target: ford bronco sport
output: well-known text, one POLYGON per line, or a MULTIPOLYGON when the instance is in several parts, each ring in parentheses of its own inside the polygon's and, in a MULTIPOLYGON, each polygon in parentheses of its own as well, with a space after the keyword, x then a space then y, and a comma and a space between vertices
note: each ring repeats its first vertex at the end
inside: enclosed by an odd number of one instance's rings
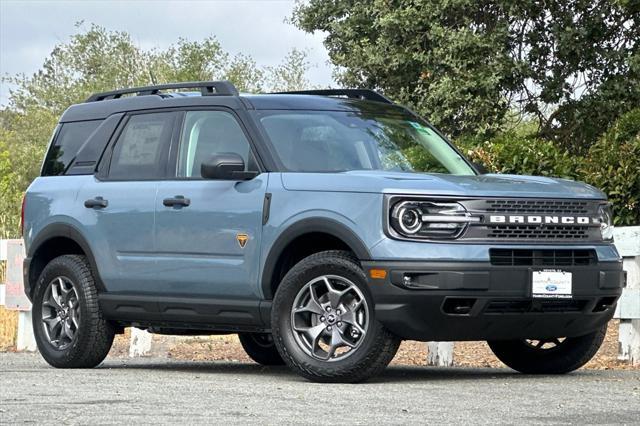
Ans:
POLYGON ((562 179, 481 173, 437 131, 414 113, 369 90, 325 90, 241 96, 231 82, 219 81, 150 86, 96 94, 63 114, 51 140, 40 176, 30 185, 23 203, 23 231, 27 254, 24 265, 25 291, 33 303, 33 325, 40 353, 51 366, 67 368, 94 367, 103 361, 115 336, 130 325, 163 334, 203 335, 237 333, 247 354, 260 364, 284 364, 311 381, 357 382, 381 372, 392 359, 402 339, 427 341, 486 340, 500 361, 523 373, 567 373, 583 365, 598 351, 624 282, 620 258, 612 242, 612 218, 605 195, 589 185, 562 179))

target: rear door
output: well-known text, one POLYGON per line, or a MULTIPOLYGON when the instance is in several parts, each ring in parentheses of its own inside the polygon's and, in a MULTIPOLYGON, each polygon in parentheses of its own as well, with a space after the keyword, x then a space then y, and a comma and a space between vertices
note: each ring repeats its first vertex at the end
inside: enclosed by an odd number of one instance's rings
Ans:
POLYGON ((156 212, 156 247, 163 261, 158 271, 159 286, 169 294, 206 297, 211 299, 228 300, 230 305, 257 300, 258 296, 257 286, 262 225, 262 211, 269 174, 263 173, 249 181, 203 180, 200 175, 200 164, 216 153, 236 153, 243 157, 246 166, 245 170, 257 171, 258 167, 247 134, 233 112, 226 110, 194 110, 184 112, 181 129, 170 163, 172 178, 161 182, 155 204, 156 212), (173 204, 171 200, 180 199, 188 200, 181 204, 173 204))
POLYGON ((77 202, 84 205, 84 214, 80 219, 92 245, 101 276, 109 292, 153 293, 158 290, 155 285, 157 260, 155 250, 154 221, 156 196, 159 180, 166 177, 167 161, 176 112, 155 112, 129 115, 116 133, 101 163, 98 175, 89 180, 80 190, 77 202))

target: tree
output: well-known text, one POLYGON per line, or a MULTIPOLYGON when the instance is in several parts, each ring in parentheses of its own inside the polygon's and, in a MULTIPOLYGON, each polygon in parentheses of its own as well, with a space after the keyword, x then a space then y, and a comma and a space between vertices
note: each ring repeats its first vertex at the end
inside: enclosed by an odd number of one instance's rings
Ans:
POLYGON ((615 119, 640 103, 640 2, 636 0, 554 0, 542 2, 535 0, 512 1, 508 0, 312 0, 297 5, 292 21, 307 32, 326 31, 325 45, 334 64, 342 68, 337 77, 343 85, 381 89, 387 95, 414 108, 450 135, 491 135, 502 128, 510 111, 516 110, 518 116, 537 120, 539 136, 559 142, 574 152, 586 150, 615 119))
POLYGON ((113 31, 94 25, 83 31, 80 23, 80 31, 67 42, 56 46, 38 71, 32 75, 16 75, 1 78, 13 86, 10 92, 8 105, 0 111, 0 238, 17 237, 20 205, 22 194, 33 178, 38 175, 45 149, 59 116, 72 104, 84 101, 92 93, 120 88, 172 82, 226 79, 232 81, 240 91, 291 90, 308 88, 309 81, 305 78, 308 65, 306 52, 293 49, 277 67, 259 67, 251 57, 243 55, 230 56, 213 36, 197 42, 182 39, 165 49, 144 50, 136 46, 127 32, 113 31))

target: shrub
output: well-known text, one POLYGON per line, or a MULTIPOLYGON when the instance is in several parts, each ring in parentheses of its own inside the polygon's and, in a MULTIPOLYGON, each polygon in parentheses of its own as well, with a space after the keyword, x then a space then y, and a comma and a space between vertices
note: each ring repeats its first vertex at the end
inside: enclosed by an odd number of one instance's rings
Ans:
POLYGON ((552 142, 513 132, 507 132, 499 135, 490 140, 481 141, 467 140, 461 143, 463 150, 472 161, 484 165, 488 171, 495 173, 549 176, 576 179, 577 158, 564 149, 558 147, 552 142))
POLYGON ((608 196, 613 205, 614 221, 616 225, 640 225, 640 107, 620 117, 616 123, 606 132, 601 137, 595 144, 591 146, 586 157, 580 163, 578 170, 583 180, 603 190, 608 196))

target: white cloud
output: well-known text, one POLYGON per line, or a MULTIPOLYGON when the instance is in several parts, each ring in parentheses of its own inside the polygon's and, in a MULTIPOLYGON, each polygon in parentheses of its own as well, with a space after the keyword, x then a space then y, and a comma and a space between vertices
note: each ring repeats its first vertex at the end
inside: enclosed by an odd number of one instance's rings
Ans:
MULTIPOLYGON (((313 67, 308 74, 313 84, 327 85, 332 83, 331 70, 321 34, 306 34, 285 21, 292 13, 295 1, 252 0, 238 1, 228 0, 174 1, 19 1, 0 0, 0 74, 33 73, 40 67, 43 61, 56 44, 64 42, 77 31, 75 23, 81 21, 98 24, 112 30, 127 31, 141 48, 165 47, 181 37, 191 40, 199 40, 209 36, 215 36, 226 50, 233 54, 240 53, 251 56, 261 65, 277 65, 291 48, 306 49, 313 67)), ((0 90, 0 104, 6 104, 8 88, 4 83, 0 90)))

